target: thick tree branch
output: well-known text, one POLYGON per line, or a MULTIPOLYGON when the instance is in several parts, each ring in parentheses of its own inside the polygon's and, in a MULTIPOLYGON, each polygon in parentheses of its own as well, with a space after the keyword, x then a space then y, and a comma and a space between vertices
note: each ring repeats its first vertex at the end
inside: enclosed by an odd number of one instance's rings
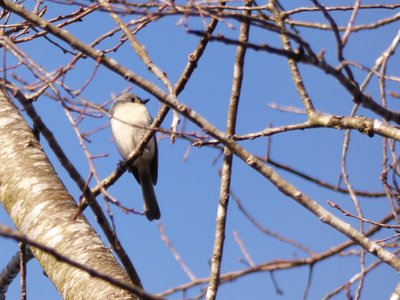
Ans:
MULTIPOLYGON (((83 217, 75 218, 77 210, 74 202, 59 179, 30 129, 14 105, 7 98, 3 91, 0 95, 0 142, 2 146, 0 150, 0 180, 1 184, 0 195, 0 200, 16 226, 21 233, 42 244, 51 245, 54 250, 69 258, 79 261, 100 272, 107 270, 117 280, 127 285, 131 285, 129 278, 109 251, 83 217)), ((91 278, 75 268, 67 264, 63 264, 49 255, 35 248, 33 252, 48 276, 62 295, 66 298, 89 298, 91 294, 104 295, 112 295, 116 300, 120 297, 129 298, 133 296, 129 293, 101 280, 91 278)))

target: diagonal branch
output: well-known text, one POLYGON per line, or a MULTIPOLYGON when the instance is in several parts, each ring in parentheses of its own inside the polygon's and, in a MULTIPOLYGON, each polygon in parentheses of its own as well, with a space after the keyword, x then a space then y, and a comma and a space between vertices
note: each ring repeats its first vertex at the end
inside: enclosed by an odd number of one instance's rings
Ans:
MULTIPOLYGON (((311 99, 304 85, 297 63, 297 61, 293 58, 288 57, 288 62, 289 66, 295 86, 300 97, 307 112, 309 119, 316 111, 313 104, 311 99)), ((280 27, 283 33, 280 33, 280 37, 284 50, 291 52, 293 51, 289 37, 283 32, 286 32, 285 25, 282 19, 282 15, 277 4, 275 0, 271 2, 271 10, 275 18, 275 21, 278 27, 280 27)))

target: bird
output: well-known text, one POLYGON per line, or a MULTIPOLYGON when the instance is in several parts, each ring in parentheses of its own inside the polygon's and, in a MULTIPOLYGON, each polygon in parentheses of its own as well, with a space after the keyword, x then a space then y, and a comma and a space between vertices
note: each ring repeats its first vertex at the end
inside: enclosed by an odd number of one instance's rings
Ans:
MULTIPOLYGON (((152 118, 145 105, 150 99, 142 100, 140 97, 131 93, 125 92, 115 99, 110 109, 112 134, 118 150, 122 157, 126 160, 136 147, 140 144, 147 133, 152 122, 152 118)), ((156 185, 158 177, 158 145, 154 134, 140 156, 127 166, 128 171, 132 173, 136 180, 141 186, 143 199, 144 213, 149 221, 160 219, 161 214, 154 190, 154 185, 156 185)))

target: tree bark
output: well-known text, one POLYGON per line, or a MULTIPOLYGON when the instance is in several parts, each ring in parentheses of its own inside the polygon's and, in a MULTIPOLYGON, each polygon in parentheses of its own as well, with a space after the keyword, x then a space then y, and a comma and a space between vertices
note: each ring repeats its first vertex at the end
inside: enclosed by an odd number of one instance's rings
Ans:
MULTIPOLYGON (((41 244, 52 248, 60 254, 70 259, 81 263, 90 268, 107 275, 127 285, 131 285, 129 278, 112 254, 103 244, 101 240, 83 216, 76 218, 77 210, 75 203, 56 173, 31 130, 17 109, 2 90, 0 90, 0 200, 20 233, 41 244)), ((59 261, 52 256, 37 249, 31 248, 46 274, 53 283, 64 299, 138 299, 134 295, 105 281, 91 276, 86 272, 59 261)))

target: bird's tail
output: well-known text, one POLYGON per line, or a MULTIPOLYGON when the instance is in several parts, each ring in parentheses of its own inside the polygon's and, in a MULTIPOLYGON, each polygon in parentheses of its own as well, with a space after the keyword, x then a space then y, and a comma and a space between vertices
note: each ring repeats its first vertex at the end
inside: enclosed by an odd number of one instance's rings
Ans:
POLYGON ((155 194, 152 181, 150 174, 150 172, 141 172, 140 177, 140 183, 142 190, 142 191, 144 210, 146 217, 151 221, 155 219, 156 220, 160 219, 161 213, 160 215, 160 211, 155 194))

